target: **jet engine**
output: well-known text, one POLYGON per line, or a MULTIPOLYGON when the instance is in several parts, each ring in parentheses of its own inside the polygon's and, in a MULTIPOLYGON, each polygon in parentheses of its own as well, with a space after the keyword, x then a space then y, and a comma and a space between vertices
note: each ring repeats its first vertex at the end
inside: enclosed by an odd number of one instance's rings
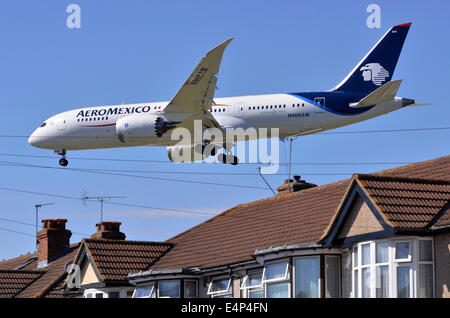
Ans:
POLYGON ((162 137, 163 134, 176 127, 176 126, 165 121, 163 117, 149 114, 139 114, 127 116, 117 119, 116 126, 116 134, 119 140, 124 143, 146 143, 149 139, 162 137))

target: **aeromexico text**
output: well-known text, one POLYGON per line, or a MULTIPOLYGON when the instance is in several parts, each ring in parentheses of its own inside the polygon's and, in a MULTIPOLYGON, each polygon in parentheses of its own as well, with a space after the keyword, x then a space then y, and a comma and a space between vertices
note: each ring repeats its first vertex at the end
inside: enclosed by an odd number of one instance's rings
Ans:
POLYGON ((80 110, 76 117, 85 117, 98 116, 119 115, 126 114, 143 113, 147 113, 151 111, 151 106, 138 106, 136 107, 112 107, 107 109, 103 109, 97 110, 99 109, 89 110, 80 110))

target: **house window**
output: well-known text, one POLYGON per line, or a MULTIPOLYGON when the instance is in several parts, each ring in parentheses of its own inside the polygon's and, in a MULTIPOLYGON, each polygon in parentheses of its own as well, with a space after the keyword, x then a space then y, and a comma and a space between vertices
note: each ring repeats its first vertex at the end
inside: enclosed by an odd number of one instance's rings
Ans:
POLYGON ((172 281, 159 281, 158 284, 158 297, 161 298, 180 298, 180 282, 179 280, 176 280, 172 281))
POLYGON ((320 270, 320 258, 317 256, 313 257, 306 257, 298 258, 294 259, 295 285, 295 298, 318 298, 320 294, 319 288, 320 270))
POLYGON ((429 298, 433 297, 434 276, 433 273, 434 272, 433 265, 433 242, 430 240, 419 240, 419 244, 418 277, 418 297, 423 298, 429 298))
POLYGON ((152 284, 144 286, 137 286, 132 297, 135 298, 156 298, 156 294, 154 288, 154 283, 152 283, 152 284))
POLYGON ((340 278, 341 277, 340 270, 340 256, 325 256, 325 297, 330 298, 340 298, 340 285, 341 287, 340 278))
POLYGON ((434 283, 433 242, 431 239, 418 239, 412 238, 407 240, 389 241, 385 240, 360 243, 352 248, 353 266, 353 296, 365 298, 386 298, 390 297, 399 298, 426 297, 433 297, 434 283))
POLYGON ((263 271, 261 268, 260 270, 250 271, 248 273, 245 277, 241 287, 241 290, 247 290, 248 299, 249 298, 264 298, 264 287, 262 277, 263 279, 263 271))
POLYGON ((231 297, 231 278, 227 277, 228 278, 216 278, 214 279, 210 282, 207 294, 213 297, 222 298, 227 298, 231 297))
POLYGON ((196 280, 185 280, 184 283, 184 297, 187 298, 194 298, 198 297, 198 293, 197 282, 196 280))
POLYGON ((290 295, 289 270, 289 265, 288 261, 269 263, 264 266, 263 281, 266 287, 265 290, 267 298, 288 298, 290 295))
POLYGON ((120 291, 111 291, 109 292, 108 293, 108 298, 120 298, 120 291))

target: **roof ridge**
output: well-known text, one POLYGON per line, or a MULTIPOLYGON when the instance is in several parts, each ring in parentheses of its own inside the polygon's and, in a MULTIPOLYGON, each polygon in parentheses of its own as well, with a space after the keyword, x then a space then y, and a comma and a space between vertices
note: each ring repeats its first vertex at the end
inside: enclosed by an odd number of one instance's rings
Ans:
POLYGON ((406 165, 402 165, 398 167, 388 169, 379 171, 373 173, 386 173, 391 172, 395 170, 400 170, 414 166, 418 166, 433 163, 431 162, 441 161, 441 160, 445 162, 448 158, 450 161, 450 155, 445 155, 447 156, 443 156, 428 160, 411 163, 406 165))
POLYGON ((138 244, 153 245, 151 244, 158 245, 173 245, 173 243, 164 241, 147 241, 127 240, 119 240, 103 239, 95 238, 93 239, 83 239, 86 243, 93 242, 106 243, 133 244, 138 244))
POLYGON ((363 174, 357 173, 353 175, 360 180, 364 180, 364 178, 379 179, 386 179, 397 180, 407 182, 416 182, 418 181, 423 183, 444 184, 450 184, 450 180, 436 179, 423 178, 413 177, 406 177, 391 175, 380 175, 375 173, 369 174, 363 174))

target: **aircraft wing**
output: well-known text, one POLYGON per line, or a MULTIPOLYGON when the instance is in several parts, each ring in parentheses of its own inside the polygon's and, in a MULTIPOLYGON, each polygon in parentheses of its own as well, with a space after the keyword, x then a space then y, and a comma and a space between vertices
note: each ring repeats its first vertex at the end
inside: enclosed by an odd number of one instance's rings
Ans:
POLYGON ((217 79, 216 74, 218 73, 224 51, 233 38, 230 38, 220 44, 209 52, 204 56, 176 94, 163 111, 162 113, 167 120, 181 123, 176 127, 185 127, 189 129, 191 126, 191 121, 195 119, 201 119, 206 127, 212 127, 221 128, 210 112, 216 87, 217 79), (182 123, 186 120, 189 122, 182 123))

